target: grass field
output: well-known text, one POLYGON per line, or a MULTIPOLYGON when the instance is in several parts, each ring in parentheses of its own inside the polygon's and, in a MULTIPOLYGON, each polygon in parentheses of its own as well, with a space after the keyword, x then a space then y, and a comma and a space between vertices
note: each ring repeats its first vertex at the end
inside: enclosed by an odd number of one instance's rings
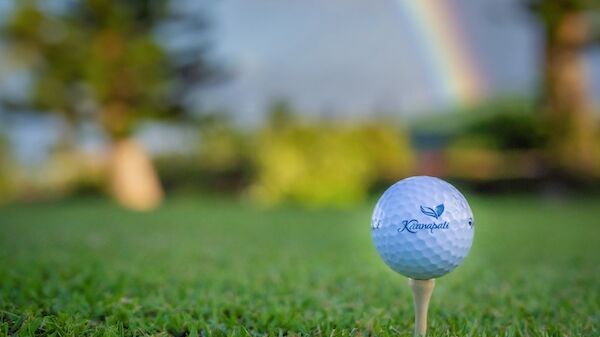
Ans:
MULTIPOLYGON (((159 211, 144 215, 127 212, 101 199, 76 200, 32 205, 13 205, 0 208, 0 335, 34 336, 41 335, 64 336, 235 336, 259 335, 280 336, 411 336, 413 326, 411 295, 406 279, 389 271, 376 254, 370 239, 370 214, 373 202, 350 210, 303 210, 294 206, 262 211, 236 201, 214 198, 179 197, 171 200, 159 211)), ((600 319, 600 197, 559 203, 538 200, 533 197, 472 197, 470 201, 476 217, 476 233, 473 249, 461 267, 437 281, 430 308, 430 336, 599 336, 600 319)))

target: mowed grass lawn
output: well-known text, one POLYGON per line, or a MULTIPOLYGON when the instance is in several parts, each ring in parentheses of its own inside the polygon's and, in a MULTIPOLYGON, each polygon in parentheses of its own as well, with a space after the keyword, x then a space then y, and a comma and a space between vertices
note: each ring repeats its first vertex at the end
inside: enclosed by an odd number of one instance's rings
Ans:
MULTIPOLYGON (((263 211, 236 200, 187 196, 174 198, 158 211, 144 215, 125 211, 100 198, 0 207, 0 335, 33 336, 250 336, 411 336, 413 327, 413 309, 407 279, 390 271, 377 256, 370 239, 370 214, 375 201, 347 210, 306 210, 290 206, 263 211)), ((437 281, 430 308, 430 336, 598 336, 600 323, 600 198, 585 198, 559 203, 532 197, 486 197, 469 195, 477 222, 474 246, 462 266, 437 281)))

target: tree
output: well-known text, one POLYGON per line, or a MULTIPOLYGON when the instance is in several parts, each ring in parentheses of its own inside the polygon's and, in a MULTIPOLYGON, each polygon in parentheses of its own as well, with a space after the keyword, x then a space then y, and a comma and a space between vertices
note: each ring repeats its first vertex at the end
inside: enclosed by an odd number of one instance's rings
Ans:
POLYGON ((529 7, 536 15, 544 29, 545 39, 543 71, 544 80, 543 93, 543 110, 550 130, 549 149, 554 169, 560 172, 588 176, 595 173, 597 168, 597 156, 596 123, 593 111, 593 104, 589 89, 587 76, 582 53, 585 48, 598 41, 594 27, 593 17, 600 9, 600 5, 597 0, 534 0, 529 2, 529 7))
POLYGON ((183 97, 211 75, 205 55, 206 48, 202 44, 192 45, 171 52, 157 41, 156 30, 175 25, 184 26, 188 33, 194 31, 199 38, 207 25, 195 16, 177 12, 169 0, 75 0, 60 8, 45 9, 35 0, 20 2, 2 29, 10 50, 19 62, 32 76, 31 94, 26 101, 10 102, 13 108, 17 106, 60 115, 73 126, 84 118, 93 118, 100 123, 111 141, 111 151, 108 170, 111 189, 119 202, 134 209, 149 209, 157 205, 162 197, 162 190, 148 155, 130 136, 140 120, 150 117, 178 117, 184 112, 183 97))

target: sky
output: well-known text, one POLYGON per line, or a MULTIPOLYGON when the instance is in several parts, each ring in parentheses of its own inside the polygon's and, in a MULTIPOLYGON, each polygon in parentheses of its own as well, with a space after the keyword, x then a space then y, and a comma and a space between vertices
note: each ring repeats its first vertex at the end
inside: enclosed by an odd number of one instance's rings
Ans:
MULTIPOLYGON (((297 1, 265 0, 222 0, 213 7, 213 31, 215 38, 215 54, 233 70, 234 78, 219 87, 207 90, 197 97, 197 101, 208 107, 233 111, 235 116, 249 122, 261 120, 266 107, 278 98, 289 101, 305 114, 350 116, 386 112, 404 116, 447 108, 449 103, 430 93, 427 84, 420 80, 428 69, 417 50, 396 3, 392 0, 311 0, 297 1)), ((525 13, 515 0, 490 0, 484 1, 446 0, 454 4, 473 56, 480 65, 489 90, 488 97, 514 96, 534 96, 539 82, 540 33, 534 20, 525 13)), ((600 79, 600 54, 596 51, 589 56, 589 69, 593 79, 600 79)))

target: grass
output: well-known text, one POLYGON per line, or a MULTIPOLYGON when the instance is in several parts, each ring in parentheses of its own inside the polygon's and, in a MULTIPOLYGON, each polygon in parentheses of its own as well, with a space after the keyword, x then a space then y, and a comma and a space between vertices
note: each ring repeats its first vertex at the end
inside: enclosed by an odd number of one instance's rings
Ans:
MULTIPOLYGON (((233 200, 182 197, 169 201, 161 210, 148 214, 129 213, 99 198, 30 205, 17 205, 0 207, 0 335, 33 336, 235 336, 263 335, 274 336, 410 336, 414 325, 411 295, 405 278, 391 272, 379 259, 370 240, 370 222, 371 202, 350 210, 303 210, 292 206, 263 211, 233 200)), ((430 336, 599 336, 600 311, 600 198, 591 198, 561 203, 541 201, 533 197, 494 198, 472 196, 472 207, 476 216, 476 234, 473 249, 461 267, 437 281, 430 308, 430 336)))

